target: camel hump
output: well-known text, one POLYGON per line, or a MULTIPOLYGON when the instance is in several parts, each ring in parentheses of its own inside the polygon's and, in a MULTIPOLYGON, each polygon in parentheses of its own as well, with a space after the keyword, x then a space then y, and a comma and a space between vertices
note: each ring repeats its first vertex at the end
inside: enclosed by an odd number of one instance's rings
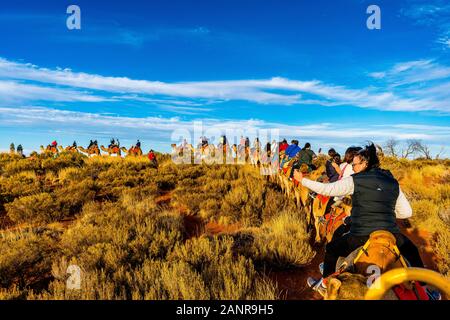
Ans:
POLYGON ((363 274, 367 273, 367 268, 374 265, 379 267, 382 272, 390 269, 398 262, 402 259, 396 244, 396 237, 391 233, 384 230, 379 230, 371 233, 369 239, 359 253, 354 262, 357 272, 363 274))

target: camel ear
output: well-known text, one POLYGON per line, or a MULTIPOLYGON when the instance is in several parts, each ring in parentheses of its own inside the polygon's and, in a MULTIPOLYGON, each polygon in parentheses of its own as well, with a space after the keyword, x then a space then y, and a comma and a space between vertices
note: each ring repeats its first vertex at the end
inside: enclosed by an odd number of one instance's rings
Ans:
POLYGON ((342 282, 336 278, 331 278, 328 282, 327 294, 326 295, 326 300, 336 300, 337 298, 339 289, 342 284, 342 282))

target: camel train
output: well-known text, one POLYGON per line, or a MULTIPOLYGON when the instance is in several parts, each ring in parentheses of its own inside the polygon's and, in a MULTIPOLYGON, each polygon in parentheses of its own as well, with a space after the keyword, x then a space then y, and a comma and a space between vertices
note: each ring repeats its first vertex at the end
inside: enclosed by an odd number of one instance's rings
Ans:
MULTIPOLYGON (((347 299, 427 300, 440 299, 439 293, 434 297, 430 292, 435 294, 440 291, 450 298, 450 282, 437 272, 423 268, 412 267, 399 250, 394 235, 387 230, 378 230, 371 233, 367 241, 345 257, 340 257, 337 262, 334 273, 322 280, 328 284, 321 291, 317 290, 326 300, 347 299), (372 273, 368 275, 368 270, 378 270, 381 275, 373 282, 375 278, 372 273), (428 289, 420 285, 419 281, 428 284, 428 289), (367 286, 372 280, 372 285, 367 286)), ((269 176, 273 182, 278 184, 284 193, 294 201, 300 213, 305 215, 307 223, 307 231, 313 231, 315 241, 317 245, 324 245, 341 236, 343 231, 347 232, 352 210, 352 196, 347 196, 338 198, 319 194, 302 185, 301 181, 296 180, 295 170, 301 172, 301 176, 316 182, 329 183, 326 166, 327 157, 320 153, 310 165, 300 162, 300 152, 293 157, 286 156, 285 150, 281 150, 276 161, 264 161, 265 165, 278 162, 277 174, 269 176)), ((383 156, 381 146, 375 146, 379 157, 383 156)))
POLYGON ((109 156, 115 155, 121 158, 122 154, 129 156, 143 156, 143 152, 140 145, 133 145, 128 149, 124 147, 120 147, 119 145, 110 145, 106 148, 103 144, 99 147, 96 141, 92 142, 92 140, 88 147, 84 148, 83 146, 77 146, 75 142, 71 145, 64 147, 60 145, 57 145, 56 141, 54 141, 50 144, 45 147, 41 145, 40 148, 41 153, 46 153, 55 155, 62 152, 80 152, 89 156, 98 156, 102 155, 102 151, 109 156))

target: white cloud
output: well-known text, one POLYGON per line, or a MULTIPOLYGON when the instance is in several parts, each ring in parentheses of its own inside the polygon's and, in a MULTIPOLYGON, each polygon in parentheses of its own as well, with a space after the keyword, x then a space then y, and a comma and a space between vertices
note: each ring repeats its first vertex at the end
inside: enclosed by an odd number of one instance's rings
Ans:
POLYGON ((95 96, 88 93, 72 90, 51 87, 47 87, 30 84, 21 83, 14 81, 4 81, 0 80, 0 91, 1 101, 4 102, 38 100, 52 101, 73 102, 77 101, 80 102, 94 102, 111 101, 113 100, 99 96, 95 96))
POLYGON ((53 86, 53 90, 66 90, 60 96, 73 93, 73 102, 82 99, 91 99, 91 101, 102 101, 101 95, 113 95, 114 99, 134 100, 144 102, 162 103, 168 105, 180 105, 184 103, 191 106, 209 104, 215 101, 242 100, 262 104, 287 105, 313 104, 332 107, 345 105, 394 111, 421 111, 425 110, 450 111, 450 100, 435 99, 431 96, 412 95, 400 90, 396 91, 394 87, 402 85, 446 78, 450 75, 450 67, 442 66, 430 60, 420 60, 397 64, 391 70, 370 74, 388 83, 387 87, 377 88, 373 87, 361 89, 354 89, 336 85, 327 84, 317 80, 309 81, 292 80, 279 77, 268 79, 184 82, 171 83, 143 80, 136 80, 125 77, 110 77, 67 70, 40 68, 30 64, 19 63, 0 58, 0 79, 27 81, 47 86, 53 86), (79 90, 95 91, 96 96, 84 94, 80 94, 79 90), (75 91, 69 92, 64 87, 68 87, 75 91))
MULTIPOLYGON (((194 122, 199 120, 186 121, 176 117, 169 118, 157 117, 147 117, 143 118, 125 117, 59 110, 42 107, 0 108, 0 126, 19 125, 23 128, 30 127, 51 132, 72 132, 74 136, 81 134, 86 135, 86 130, 94 135, 109 135, 120 136, 126 138, 131 136, 136 137, 158 137, 158 141, 170 144, 170 133, 180 129, 193 131, 194 122)), ((352 123, 320 123, 305 125, 287 125, 282 123, 262 121, 257 119, 243 120, 217 119, 201 119, 204 131, 213 128, 224 132, 228 130, 254 132, 265 129, 278 129, 281 137, 299 137, 306 143, 305 139, 314 139, 318 141, 327 141, 333 143, 345 143, 349 145, 369 140, 374 140, 381 143, 391 137, 395 137, 400 140, 410 139, 414 138, 437 144, 444 143, 450 139, 450 128, 443 126, 434 126, 411 124, 381 125, 368 125, 361 127, 356 126, 352 123)))

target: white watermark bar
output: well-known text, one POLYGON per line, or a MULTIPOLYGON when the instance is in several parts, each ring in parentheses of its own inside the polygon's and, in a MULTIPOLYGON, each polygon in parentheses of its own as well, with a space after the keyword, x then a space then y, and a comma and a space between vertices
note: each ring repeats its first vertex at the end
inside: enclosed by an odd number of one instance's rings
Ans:
POLYGON ((259 166, 261 174, 268 175, 276 174, 278 169, 279 157, 278 147, 279 141, 279 129, 236 129, 224 128, 219 125, 204 127, 202 121, 195 121, 192 130, 184 129, 175 130, 171 135, 172 157, 172 161, 176 164, 232 164, 236 165, 251 164, 259 166))

